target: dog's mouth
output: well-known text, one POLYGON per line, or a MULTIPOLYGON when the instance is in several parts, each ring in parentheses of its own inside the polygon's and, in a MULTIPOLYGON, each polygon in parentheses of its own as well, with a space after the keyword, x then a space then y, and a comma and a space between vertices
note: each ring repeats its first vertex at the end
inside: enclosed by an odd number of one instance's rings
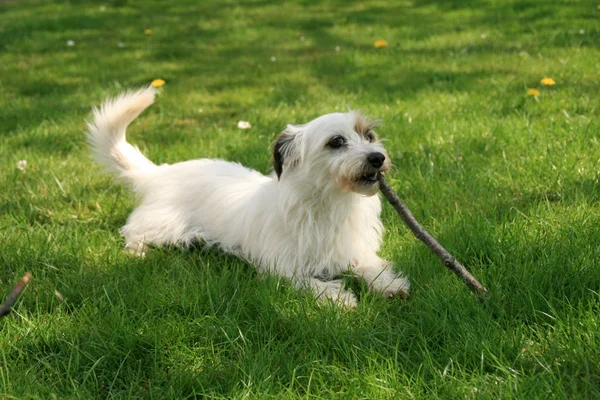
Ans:
POLYGON ((370 185, 374 184, 378 182, 377 177, 378 172, 376 171, 374 172, 370 172, 365 174, 358 178, 358 180, 361 184, 366 185, 370 185))

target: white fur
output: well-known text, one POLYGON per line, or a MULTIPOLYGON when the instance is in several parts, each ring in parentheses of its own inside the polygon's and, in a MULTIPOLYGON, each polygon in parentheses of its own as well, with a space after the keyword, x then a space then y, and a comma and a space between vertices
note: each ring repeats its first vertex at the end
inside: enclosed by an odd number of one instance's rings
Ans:
POLYGON ((291 279, 297 286, 312 289, 317 296, 349 306, 356 305, 356 297, 344 288, 342 281, 333 279, 348 270, 364 278, 372 289, 389 295, 408 294, 409 282, 394 272, 390 263, 377 256, 383 229, 379 216, 381 209, 377 183, 356 181, 366 174, 389 169, 390 162, 380 142, 371 142, 356 132, 355 125, 360 115, 353 112, 324 115, 302 126, 288 125, 275 147, 275 162, 279 164, 281 175, 265 176, 236 163, 215 159, 202 159, 157 166, 143 156, 141 152, 126 142, 125 133, 127 125, 153 102, 155 93, 152 87, 124 94, 94 110, 93 121, 89 123, 88 138, 97 160, 109 170, 128 182, 141 199, 141 204, 134 210, 121 230, 129 250, 142 255, 147 245, 186 244, 200 240, 237 255, 255 264, 260 271, 272 272, 291 279), (374 152, 385 154, 385 162, 378 170, 368 163, 365 157, 374 152), (342 149, 328 147, 329 139, 336 135, 345 137, 346 143, 342 149))

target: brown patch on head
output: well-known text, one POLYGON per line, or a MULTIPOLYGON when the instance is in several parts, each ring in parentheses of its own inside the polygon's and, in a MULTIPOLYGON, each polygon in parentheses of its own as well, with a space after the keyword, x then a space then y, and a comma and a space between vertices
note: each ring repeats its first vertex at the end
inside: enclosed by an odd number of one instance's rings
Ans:
POLYGON ((377 135, 373 129, 377 125, 377 121, 371 121, 366 117, 362 115, 357 113, 355 122, 354 129, 361 137, 370 142, 374 142, 377 141, 377 135))

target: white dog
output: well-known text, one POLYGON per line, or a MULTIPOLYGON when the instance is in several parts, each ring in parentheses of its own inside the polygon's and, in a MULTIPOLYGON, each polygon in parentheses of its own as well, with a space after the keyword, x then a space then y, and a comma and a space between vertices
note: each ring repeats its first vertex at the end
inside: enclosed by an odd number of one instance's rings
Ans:
POLYGON ((371 289, 389 296, 408 294, 409 282, 392 270, 393 265, 377 256, 383 228, 380 218, 381 204, 378 194, 377 173, 389 170, 390 162, 382 145, 377 140, 371 124, 356 112, 326 114, 304 125, 289 125, 276 141, 273 156, 275 173, 268 177, 235 163, 214 159, 200 159, 168 165, 155 165, 136 148, 126 142, 126 126, 154 101, 155 91, 152 87, 126 93, 95 109, 89 127, 88 138, 97 160, 130 184, 141 201, 121 230, 129 250, 142 256, 146 250, 146 245, 187 244, 200 240, 242 257, 257 265, 260 271, 275 273, 290 279, 296 286, 312 289, 317 296, 347 306, 356 306, 356 296, 345 288, 340 274, 348 270, 364 278, 371 289))

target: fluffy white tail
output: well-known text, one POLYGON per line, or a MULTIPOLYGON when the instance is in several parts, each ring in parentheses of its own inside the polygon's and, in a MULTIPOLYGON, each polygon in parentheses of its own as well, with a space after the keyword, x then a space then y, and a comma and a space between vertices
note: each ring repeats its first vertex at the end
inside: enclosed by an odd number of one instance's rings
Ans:
POLYGON ((104 102, 100 108, 93 108, 93 121, 88 121, 88 130, 87 137, 95 158, 100 163, 110 172, 122 175, 127 171, 153 168, 157 166, 146 158, 137 148, 126 142, 126 128, 135 118, 154 102, 155 90, 152 86, 135 91, 127 92, 104 102))

